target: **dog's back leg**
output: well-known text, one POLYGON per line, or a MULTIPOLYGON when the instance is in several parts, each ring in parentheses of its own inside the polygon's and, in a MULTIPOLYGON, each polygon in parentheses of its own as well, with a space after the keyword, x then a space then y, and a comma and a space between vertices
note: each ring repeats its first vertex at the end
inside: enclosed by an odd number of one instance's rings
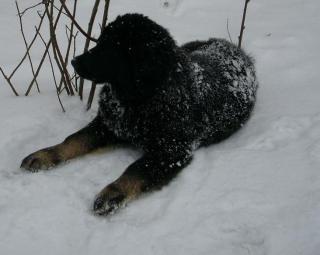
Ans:
POLYGON ((35 172, 41 169, 47 169, 57 165, 58 164, 79 156, 83 155, 101 147, 118 142, 116 137, 108 131, 106 129, 103 125, 99 117, 96 117, 92 122, 82 129, 66 138, 63 142, 54 146, 43 149, 33 153, 25 158, 22 162, 21 167, 27 170, 35 172))

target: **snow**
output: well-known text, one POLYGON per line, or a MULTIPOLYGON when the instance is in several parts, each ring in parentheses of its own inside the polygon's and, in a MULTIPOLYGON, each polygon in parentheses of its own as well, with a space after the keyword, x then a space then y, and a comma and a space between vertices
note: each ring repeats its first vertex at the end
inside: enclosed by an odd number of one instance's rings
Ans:
MULTIPOLYGON (((318 29, 320 24, 320 2, 315 0, 261 0, 250 2, 243 46, 255 58, 260 83, 257 104, 251 119, 237 134, 220 144, 198 150, 192 163, 171 184, 160 191, 144 197, 132 203, 115 215, 106 218, 94 216, 91 211, 94 196, 107 184, 119 176, 125 167, 140 156, 140 152, 129 148, 109 148, 62 165, 53 170, 32 174, 18 169, 22 158, 37 149, 57 143, 84 125, 95 116, 97 107, 86 113, 84 105, 76 98, 62 97, 68 113, 63 114, 57 101, 52 83, 48 84, 46 76, 42 75, 39 80, 43 91, 39 96, 34 90, 30 97, 14 97, 1 76, 0 81, 0 254, 127 254, 154 254, 277 255, 281 254, 300 255, 318 255, 320 247, 320 103, 319 70, 320 58, 318 29)), ((181 0, 169 1, 168 7, 163 7, 164 0, 138 0, 132 1, 118 0, 110 2, 111 19, 122 13, 137 11, 144 13, 169 29, 179 43, 211 37, 228 38, 226 24, 228 19, 232 38, 236 42, 244 0, 181 0)), ((0 65, 10 71, 24 50, 20 36, 13 1, 2 0, 0 4, 0 65)), ((29 74, 27 67, 15 80, 19 92, 25 91, 29 74)), ((82 24, 86 23, 90 1, 86 1, 80 9, 82 24)), ((27 15, 25 21, 32 32, 34 19, 27 15)), ((37 1, 24 1, 26 6, 37 1)), ((34 51, 35 57, 42 55, 34 51)))

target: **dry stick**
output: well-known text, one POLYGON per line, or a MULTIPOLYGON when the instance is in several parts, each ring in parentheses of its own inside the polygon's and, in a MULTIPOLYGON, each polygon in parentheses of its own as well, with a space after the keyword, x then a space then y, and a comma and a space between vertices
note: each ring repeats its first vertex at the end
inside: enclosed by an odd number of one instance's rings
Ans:
MULTIPOLYGON (((52 43, 52 37, 50 37, 50 39, 47 44, 45 51, 41 59, 37 69, 36 74, 32 81, 31 82, 25 94, 27 96, 28 96, 32 87, 34 83, 35 78, 36 77, 39 75, 41 69, 48 52, 52 43)), ((58 14, 53 27, 55 30, 57 26, 60 18, 61 16, 62 11, 62 7, 61 7, 58 14)), ((46 6, 50 3, 46 2, 45 5, 45 14, 48 15, 47 12, 48 7, 46 6)), ((60 67, 58 61, 57 63, 58 67, 60 67)), ((50 18, 49 19, 50 21, 50 18)))
MULTIPOLYGON (((49 51, 48 50, 47 54, 50 63, 52 68, 51 67, 52 72, 55 85, 57 88, 57 81, 54 69, 53 67, 51 55, 49 51)), ((48 46, 46 42, 40 32, 39 33, 40 38, 46 48, 48 46)))
MULTIPOLYGON (((55 30, 53 30, 54 34, 52 45, 53 47, 56 51, 58 55, 60 63, 63 69, 63 73, 65 76, 65 86, 68 93, 68 90, 70 94, 73 95, 74 95, 74 93, 71 82, 70 77, 70 75, 67 68, 67 64, 64 60, 60 49, 56 38, 55 30)), ((52 0, 51 5, 51 16, 53 20, 53 14, 54 4, 52 0)), ((65 1, 67 0, 63 0, 65 1)))
POLYGON ((233 43, 233 41, 230 34, 229 25, 229 19, 227 19, 227 30, 230 42, 233 43))
POLYGON ((103 30, 105 28, 108 18, 108 14, 109 10, 110 0, 105 0, 105 6, 103 15, 102 26, 101 30, 103 30))
MULTIPOLYGON (((101 28, 101 30, 102 32, 105 27, 108 19, 108 15, 110 0, 105 0, 105 5, 104 10, 102 23, 101 28)), ((87 110, 89 110, 90 109, 94 98, 96 87, 97 84, 94 81, 91 86, 91 87, 88 99, 87 106, 87 110)))
MULTIPOLYGON (((52 40, 51 37, 47 44, 47 46, 36 71, 36 75, 35 76, 31 82, 25 94, 25 96, 28 96, 33 85, 36 77, 39 75, 41 69, 50 47, 52 40)), ((54 28, 55 30, 60 19, 62 11, 62 7, 61 7, 56 18, 54 26, 54 28)), ((45 5, 47 4, 49 3, 45 3, 45 5)))
POLYGON ((36 77, 38 77, 39 74, 45 59, 47 55, 47 53, 49 50, 49 48, 51 44, 51 40, 49 40, 49 41, 46 48, 44 53, 41 59, 37 69, 35 73, 35 75, 29 85, 27 90, 25 94, 25 96, 28 96, 35 81, 36 77))
MULTIPOLYGON (((54 9, 58 11, 61 9, 59 8, 55 5, 54 4, 54 9)), ((62 11, 62 14, 66 15, 65 16, 69 17, 67 13, 62 11)), ((63 8, 63 7, 62 6, 62 8, 63 8)))
MULTIPOLYGON (((51 15, 49 11, 49 7, 47 4, 45 8, 46 12, 45 11, 47 18, 48 16, 49 22, 50 40, 52 47, 52 49, 56 63, 60 72, 61 78, 63 81, 64 86, 66 89, 68 95, 70 95, 70 92, 66 84, 66 80, 62 65, 61 64, 59 58, 58 59, 56 48, 54 42, 54 33, 55 29, 53 27, 52 29, 53 13, 53 3, 51 3, 51 8, 50 6, 51 11, 51 15)), ((62 6, 61 9, 62 11, 62 6)))
POLYGON ((27 11, 36 7, 42 4, 43 4, 43 2, 39 2, 41 3, 38 3, 34 5, 27 8, 21 12, 20 13, 22 17, 27 11))
POLYGON ((15 95, 15 96, 19 96, 19 95, 15 89, 12 83, 11 82, 11 81, 6 75, 1 67, 0 66, 0 70, 2 74, 8 83, 12 90, 15 95))
MULTIPOLYGON (((12 77, 13 77, 16 72, 20 67, 25 60, 33 45, 36 40, 38 33, 36 33, 33 38, 27 49, 26 53, 24 55, 21 60, 15 68, 8 77, 5 74, 4 76, 5 78, 8 82, 10 86, 13 86, 11 82, 12 77)), ((44 18, 44 14, 43 16, 40 15, 41 20, 40 21, 39 26, 38 24, 38 29, 40 29, 43 23, 44 18)), ((3 70, 2 73, 4 74, 3 70)))
MULTIPOLYGON (((27 54, 31 69, 33 76, 34 77, 35 77, 35 73, 33 63, 30 54, 28 50, 29 47, 26 39, 23 26, 22 17, 21 13, 20 12, 19 6, 17 1, 15 1, 16 7, 18 13, 20 26, 20 30, 22 35, 25 46, 28 53, 27 54)), ((40 93, 39 85, 37 81, 37 79, 35 79, 36 86, 39 93, 40 93)), ((42 24, 42 19, 41 22, 42 24)))
POLYGON ((87 109, 88 111, 91 107, 93 101, 96 88, 96 85, 98 85, 94 82, 92 82, 90 91, 87 104, 87 109))
MULTIPOLYGON (((73 45, 73 51, 72 55, 74 59, 75 56, 76 48, 76 38, 79 32, 78 30, 75 34, 76 35, 70 35, 69 36, 68 31, 70 32, 71 31, 69 27, 66 24, 66 35, 68 42, 70 39, 70 37, 72 37, 73 45)), ((76 82, 76 75, 75 70, 70 78, 70 81, 72 85, 76 92, 78 92, 78 88, 76 82), (72 81, 74 80, 75 82, 72 81)), ((64 89, 60 84, 59 89, 59 94, 61 94, 64 89)))
MULTIPOLYGON (((61 107, 63 112, 66 112, 61 100, 59 93, 58 88, 57 82, 54 69, 53 64, 53 63, 49 50, 47 53, 49 60, 53 76, 54 82, 56 89, 56 91, 59 103, 61 107)), ((42 41, 45 46, 46 48, 47 46, 47 44, 43 38, 40 32, 39 31, 39 35, 42 41)))
POLYGON ((70 84, 69 74, 65 63, 64 62, 59 46, 57 42, 55 31, 53 24, 53 3, 51 1, 51 11, 50 13, 48 5, 46 5, 46 13, 49 20, 50 30, 50 34, 52 41, 52 45, 54 56, 62 76, 64 80, 64 82, 67 92, 69 92, 68 94, 74 95, 74 94, 71 83, 70 84))
POLYGON ((96 39, 92 37, 91 38, 91 34, 85 32, 82 28, 73 17, 73 16, 66 5, 64 0, 59 0, 61 4, 68 16, 72 21, 79 31, 88 39, 92 41, 97 42, 97 39, 96 39))
MULTIPOLYGON (((70 81, 71 81, 72 84, 76 92, 78 92, 78 88, 77 83, 78 78, 76 72, 74 71, 70 81), (74 83, 73 81, 74 79, 74 83)), ((74 59, 75 58, 76 52, 76 40, 79 33, 79 31, 77 31, 73 36, 72 34, 73 42, 73 51, 72 55, 74 59)), ((69 36, 67 31, 69 30, 70 32, 70 29, 67 25, 66 28, 66 34, 69 41, 69 36)), ((60 92, 60 95, 63 90, 63 88, 60 92)))
MULTIPOLYGON (((78 41, 76 41, 78 33, 80 32, 78 30, 74 36, 73 44, 74 42, 73 49, 73 58, 75 58, 76 54, 76 42, 78 41)), ((75 85, 77 93, 78 91, 78 80, 79 76, 77 76, 77 74, 74 70, 75 81, 75 85)))
POLYGON ((244 0, 246 1, 245 4, 243 14, 241 26, 240 32, 239 39, 238 47, 241 48, 243 35, 245 28, 245 22, 247 10, 247 6, 248 6, 250 0, 244 0))
MULTIPOLYGON (((73 36, 72 34, 73 40, 73 51, 72 55, 74 59, 76 55, 76 42, 75 40, 79 33, 79 31, 77 31, 73 36)), ((71 31, 69 27, 66 25, 66 31, 67 29, 66 34, 68 39, 69 39, 69 35, 67 31, 69 30, 69 32, 71 31)))
POLYGON ((70 81, 72 85, 76 92, 78 92, 77 87, 75 83, 76 82, 72 82, 75 81, 76 77, 76 76, 75 72, 70 79, 70 81))
MULTIPOLYGON (((94 22, 95 20, 99 5, 100 1, 101 0, 95 0, 95 2, 91 15, 90 21, 89 21, 87 34, 90 36, 91 36, 92 31, 94 22)), ((82 78, 80 78, 79 93, 80 99, 83 100, 83 93, 84 79, 82 78)), ((88 36, 85 43, 84 52, 87 52, 89 48, 90 42, 90 40, 88 36)))
POLYGON ((75 35, 72 37, 74 37, 73 44, 73 58, 75 58, 76 54, 76 41, 78 34, 78 30, 75 35))
MULTIPOLYGON (((16 67, 12 72, 9 77, 9 79, 11 79, 22 64, 28 55, 34 43, 35 42, 38 35, 38 31, 34 36, 30 44, 29 45, 25 54, 22 58, 18 65, 16 67)), ((40 15, 40 22, 37 29, 40 30, 41 27, 43 23, 44 17, 44 15, 40 15)))
MULTIPOLYGON (((64 62, 66 65, 66 67, 69 60, 69 56, 71 48, 73 35, 74 27, 74 23, 75 22, 71 21, 70 33, 70 37, 68 39, 68 44, 66 53, 65 57, 64 62)), ((77 5, 77 0, 74 0, 74 3, 72 17, 74 21, 76 13, 77 5)), ((62 82, 63 84, 63 79, 61 79, 59 85, 59 91, 61 90, 62 82)))
MULTIPOLYGON (((69 31, 71 31, 69 27, 66 24, 65 28, 66 27, 65 31, 66 35, 66 37, 69 43, 70 37, 72 41, 71 40, 71 44, 74 38, 73 35, 69 35, 68 32, 69 31)), ((72 85, 76 92, 78 92, 77 88, 74 83, 73 81, 75 78, 75 73, 74 71, 71 77, 70 76, 70 81, 72 85)), ((60 83, 59 90, 59 94, 61 94, 61 92, 63 89, 60 83)), ((71 52, 71 49, 70 50, 71 52)))

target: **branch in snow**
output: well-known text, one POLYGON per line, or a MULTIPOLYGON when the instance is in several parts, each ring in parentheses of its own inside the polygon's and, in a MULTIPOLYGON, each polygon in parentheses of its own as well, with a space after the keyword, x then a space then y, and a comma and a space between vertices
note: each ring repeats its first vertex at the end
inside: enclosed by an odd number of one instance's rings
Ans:
POLYGON ((239 39, 238 47, 241 48, 242 44, 243 35, 245 28, 245 22, 247 10, 248 5, 250 1, 251 0, 245 0, 245 4, 244 8, 243 15, 242 19, 240 32, 239 39))

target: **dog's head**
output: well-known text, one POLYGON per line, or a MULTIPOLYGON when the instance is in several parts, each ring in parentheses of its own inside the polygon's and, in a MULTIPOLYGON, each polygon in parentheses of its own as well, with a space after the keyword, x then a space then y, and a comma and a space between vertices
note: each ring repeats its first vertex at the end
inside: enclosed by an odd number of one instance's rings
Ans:
POLYGON ((170 72, 176 65, 175 54, 176 44, 166 29, 160 26, 143 15, 137 14, 127 14, 119 17, 105 28, 100 37, 96 46, 87 52, 75 58, 72 63, 77 73, 84 78, 99 83, 111 83, 118 96, 126 100, 140 101, 151 95, 159 87, 165 84, 169 77, 170 72))

